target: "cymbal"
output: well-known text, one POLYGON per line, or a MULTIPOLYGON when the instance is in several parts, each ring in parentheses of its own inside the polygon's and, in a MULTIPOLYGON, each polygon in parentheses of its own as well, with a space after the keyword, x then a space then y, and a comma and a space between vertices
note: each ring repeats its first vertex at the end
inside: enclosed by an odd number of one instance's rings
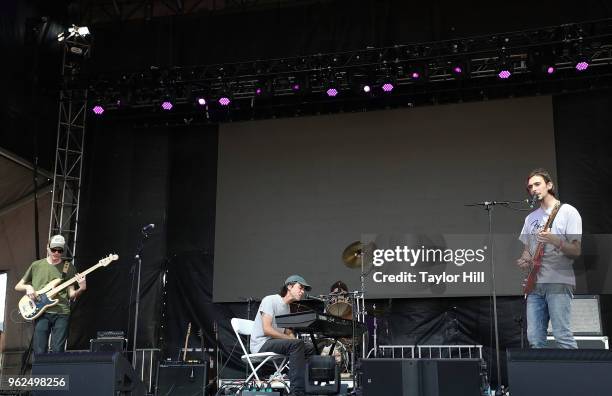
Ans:
POLYGON ((342 254, 342 259, 346 266, 350 268, 357 268, 361 267, 362 259, 364 252, 374 250, 376 247, 373 242, 364 245, 361 241, 355 241, 349 245, 345 248, 342 254))

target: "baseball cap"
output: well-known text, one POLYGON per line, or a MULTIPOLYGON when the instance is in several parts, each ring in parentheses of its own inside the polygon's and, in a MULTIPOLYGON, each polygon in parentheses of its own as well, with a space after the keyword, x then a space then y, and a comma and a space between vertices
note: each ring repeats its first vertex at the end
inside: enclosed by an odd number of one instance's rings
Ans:
POLYGON ((51 237, 49 245, 50 248, 60 248, 64 249, 65 245, 65 240, 63 236, 61 235, 55 235, 51 237))
POLYGON ((311 286, 307 283, 303 277, 299 275, 291 275, 286 279, 285 284, 286 285, 293 283, 298 283, 302 285, 306 291, 310 291, 311 290, 311 286))

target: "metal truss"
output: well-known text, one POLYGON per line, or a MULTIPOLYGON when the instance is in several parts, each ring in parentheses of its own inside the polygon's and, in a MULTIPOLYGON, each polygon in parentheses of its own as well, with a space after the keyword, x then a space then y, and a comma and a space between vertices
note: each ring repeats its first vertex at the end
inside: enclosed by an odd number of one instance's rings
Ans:
POLYGON ((51 215, 50 220, 49 235, 62 234, 66 240, 66 246, 64 257, 71 260, 75 260, 79 214, 81 181, 85 138, 87 102, 87 89, 73 87, 72 83, 78 77, 83 59, 89 56, 91 47, 85 38, 77 35, 62 42, 63 50, 62 75, 64 84, 60 92, 56 152, 53 182, 51 215))
MULTIPOLYGON (((223 95, 237 102, 242 100, 242 109, 268 103, 270 108, 278 109, 322 103, 360 101, 364 96, 360 88, 367 83, 373 92, 370 96, 380 95, 380 88, 385 83, 392 83, 394 87, 393 96, 429 95, 438 91, 484 91, 483 87, 495 87, 501 83, 497 76, 502 67, 511 71, 513 79, 503 84, 518 93, 518 86, 543 84, 549 87, 551 82, 563 83, 578 79, 574 66, 576 61, 583 57, 589 61, 589 72, 582 75, 590 78, 611 75, 612 57, 612 19, 601 20, 535 29, 531 30, 426 43, 420 43, 324 54, 223 64, 162 69, 155 67, 143 71, 127 73, 97 74, 87 81, 96 100, 108 110, 159 106, 161 100, 171 100, 174 105, 193 105, 194 98, 203 97, 211 104, 223 95), (332 86, 340 92, 337 98, 330 98, 323 94, 332 86), (548 76, 541 68, 545 66, 553 66, 557 72, 548 76), (462 73, 454 73, 455 66, 461 66, 462 73)), ((253 117, 253 111, 245 111, 244 117, 253 117)))

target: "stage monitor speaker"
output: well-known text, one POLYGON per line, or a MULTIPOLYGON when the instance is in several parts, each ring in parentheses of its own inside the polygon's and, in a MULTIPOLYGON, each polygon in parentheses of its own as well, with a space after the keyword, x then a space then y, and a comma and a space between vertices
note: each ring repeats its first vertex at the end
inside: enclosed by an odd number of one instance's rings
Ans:
POLYGON ((34 392, 34 395, 47 396, 59 395, 66 396, 112 396, 119 395, 142 396, 146 394, 146 388, 129 363, 120 353, 96 352, 73 352, 69 353, 52 353, 33 356, 32 374, 49 376, 58 375, 68 375, 68 391, 49 390, 34 392))
POLYGON ((512 396, 539 396, 543 395, 566 396, 587 395, 592 396, 609 395, 612 387, 612 352, 605 350, 577 350, 555 349, 510 349, 507 354, 507 362, 509 386, 512 396))
POLYGON ((155 394, 159 396, 172 395, 188 395, 190 396, 205 395, 206 386, 208 382, 207 373, 207 364, 193 364, 177 362, 162 362, 158 367, 156 390, 155 394))
POLYGON ((477 359, 363 359, 361 363, 363 396, 393 395, 398 396, 473 396, 481 393, 481 361, 477 359))

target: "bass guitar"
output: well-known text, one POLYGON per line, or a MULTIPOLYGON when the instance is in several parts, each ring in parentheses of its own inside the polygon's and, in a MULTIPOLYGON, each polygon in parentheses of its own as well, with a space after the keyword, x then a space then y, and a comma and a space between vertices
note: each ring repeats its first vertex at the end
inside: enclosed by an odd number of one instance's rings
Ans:
MULTIPOLYGON (((41 289, 36 292, 36 297, 32 299, 26 295, 21 298, 18 304, 19 311, 25 320, 33 320, 43 314, 45 310, 57 304, 60 300, 52 298, 59 292, 71 285, 76 281, 76 276, 61 283, 62 279, 55 279, 50 282, 41 289)), ((102 259, 95 265, 82 272, 81 275, 86 275, 101 267, 104 267, 115 261, 119 258, 117 254, 111 254, 102 259)))
MULTIPOLYGON (((538 275, 541 269, 542 264, 542 260, 544 253, 544 247, 545 243, 541 242, 538 242, 534 254, 532 258, 532 264, 529 270, 526 278, 523 283, 523 292, 525 298, 533 291, 536 285, 538 275)), ((555 218, 558 212, 561 204, 557 202, 552 211, 543 229, 548 230, 550 229, 555 218)))

